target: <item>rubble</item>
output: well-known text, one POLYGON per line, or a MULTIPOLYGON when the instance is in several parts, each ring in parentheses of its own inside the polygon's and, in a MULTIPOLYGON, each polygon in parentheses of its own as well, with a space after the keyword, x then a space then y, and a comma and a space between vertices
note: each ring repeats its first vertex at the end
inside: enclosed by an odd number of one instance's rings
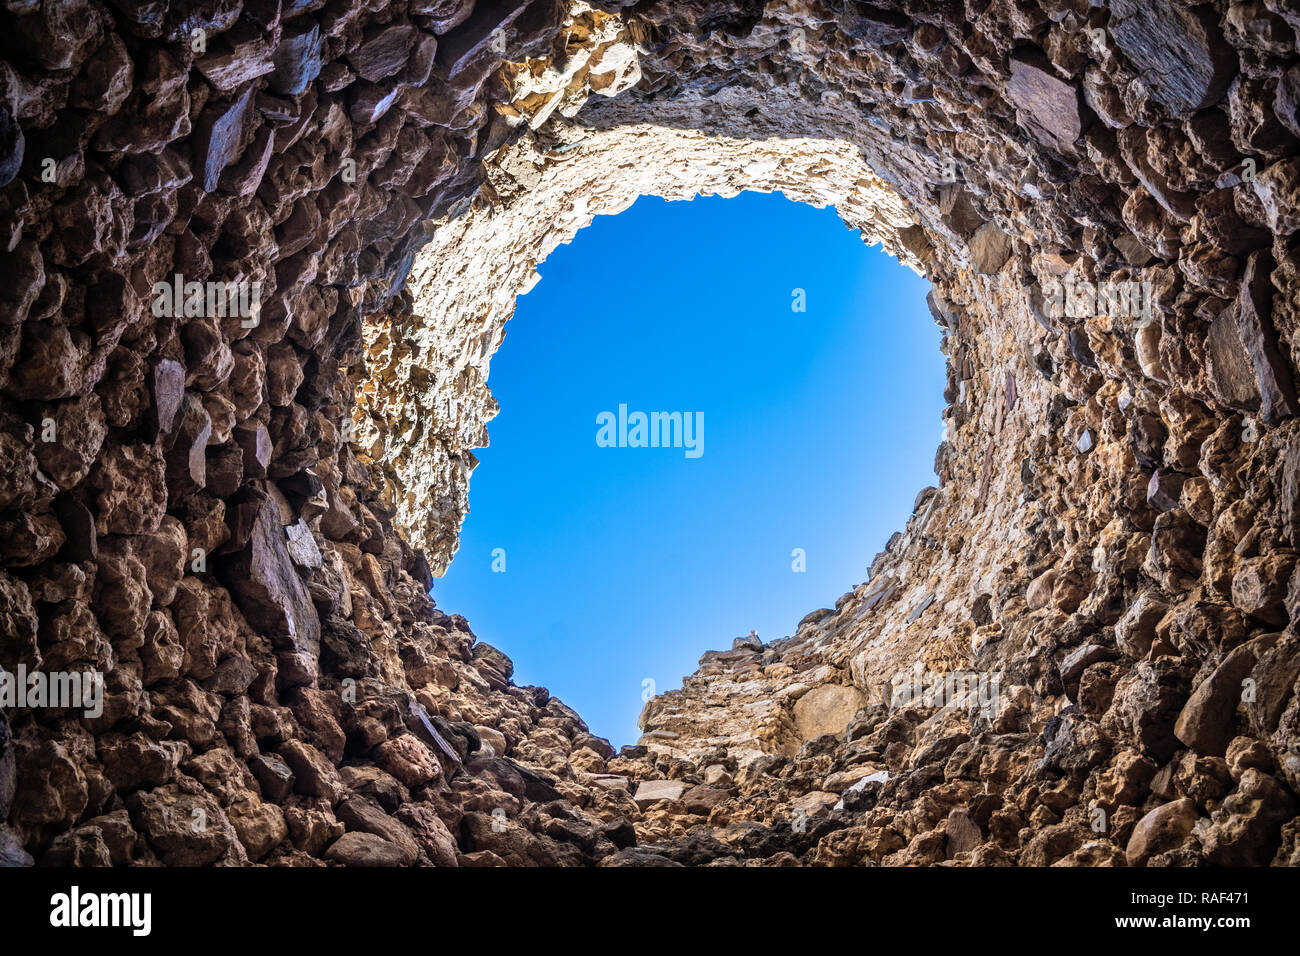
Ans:
POLYGON ((1034 3, 967 8, 909 0, 779 0, 769 3, 467 2, 444 4, 9 5, 0 91, 0 666, 102 671, 103 712, 9 708, 0 713, 0 863, 20 865, 1294 865, 1300 770, 1297 365, 1300 361, 1298 20, 1284 4, 1034 3), (706 655, 682 687, 647 702, 640 744, 616 752, 545 689, 514 684, 513 663, 427 595, 454 555, 472 473, 497 407, 486 381, 514 303, 555 245, 646 193, 676 199, 768 189, 824 206, 930 280, 949 378, 936 482, 856 586, 777 642, 746 638, 706 655), (187 285, 255 290, 255 307, 215 315, 155 291, 187 285), (1142 309, 1069 303, 1052 290, 1127 287, 1145 289, 1142 309))

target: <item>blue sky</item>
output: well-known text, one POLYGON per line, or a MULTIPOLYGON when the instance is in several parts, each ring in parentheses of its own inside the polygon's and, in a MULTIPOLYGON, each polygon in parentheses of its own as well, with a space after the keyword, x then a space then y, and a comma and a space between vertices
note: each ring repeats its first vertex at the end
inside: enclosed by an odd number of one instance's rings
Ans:
POLYGON ((845 227, 832 209, 816 210, 771 193, 670 203, 647 196, 619 216, 602 216, 540 266, 541 280, 519 303, 488 377, 501 408, 473 476, 460 550, 432 594, 441 609, 466 616, 479 639, 497 646, 514 660, 516 683, 545 685, 616 746, 635 742, 646 680, 659 692, 678 687, 705 650, 726 648, 752 628, 768 641, 792 634, 799 619, 864 580, 870 560, 905 523, 917 491, 935 481, 931 466, 941 433, 944 376, 938 334, 924 301, 929 284, 845 227), (685 447, 600 447, 597 415, 631 411, 703 414, 702 455, 688 458, 685 447), (795 548, 803 549, 806 571, 793 571, 795 548), (801 289, 806 312, 793 311, 801 289))

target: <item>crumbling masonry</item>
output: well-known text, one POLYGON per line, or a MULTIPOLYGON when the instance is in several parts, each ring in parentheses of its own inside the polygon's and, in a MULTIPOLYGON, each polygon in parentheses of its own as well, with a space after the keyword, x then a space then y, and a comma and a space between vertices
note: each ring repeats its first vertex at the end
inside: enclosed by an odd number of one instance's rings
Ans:
POLYGON ((214 0, 166 5, 135 0, 5 0, 0 48, 0 662, 7 671, 102 673, 103 709, 0 707, 0 862, 60 864, 486 865, 649 864, 1292 865, 1300 862, 1300 404, 1300 13, 1284 0, 993 0, 698 0, 589 3, 559 0, 214 0), (496 407, 486 384, 489 361, 538 262, 592 219, 651 193, 673 198, 766 189, 825 206, 931 280, 948 372, 947 436, 909 523, 872 562, 870 577, 771 646, 742 638, 644 710, 642 744, 617 753, 543 688, 514 686, 511 662, 425 596, 454 553, 474 459, 496 407), (973 675, 998 693, 911 694, 910 675, 973 675))

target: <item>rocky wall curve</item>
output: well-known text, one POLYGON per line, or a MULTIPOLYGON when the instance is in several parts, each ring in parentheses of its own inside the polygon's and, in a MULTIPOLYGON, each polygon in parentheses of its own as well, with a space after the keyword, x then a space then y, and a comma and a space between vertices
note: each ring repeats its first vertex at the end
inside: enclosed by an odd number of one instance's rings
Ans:
POLYGON ((12 0, 0 16, 0 271, 0 664, 10 671, 100 675, 104 694, 94 708, 7 703, 0 724, 0 860, 21 863, 525 864, 666 863, 1283 864, 1296 862, 1300 645, 1296 635, 1297 361, 1298 16, 1282 2, 851 2, 563 4, 556 0, 153 4, 12 0), (553 243, 647 191, 672 196, 772 187, 838 211, 930 279, 949 370, 947 434, 913 520, 872 563, 870 578, 780 642, 710 652, 682 689, 649 702, 642 744, 617 754, 544 689, 514 686, 511 662, 425 596, 454 550, 473 458, 494 408, 484 380, 513 302, 553 243), (929 672, 997 677, 996 695, 900 696, 904 672, 918 662, 929 672))

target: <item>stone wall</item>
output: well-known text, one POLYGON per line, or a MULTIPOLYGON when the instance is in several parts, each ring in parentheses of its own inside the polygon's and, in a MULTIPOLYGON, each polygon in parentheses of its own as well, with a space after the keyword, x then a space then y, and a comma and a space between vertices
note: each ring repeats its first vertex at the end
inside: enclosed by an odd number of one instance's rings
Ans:
POLYGON ((0 741, 0 860, 63 863, 483 864, 776 863, 1295 863, 1300 759, 1297 397, 1298 17, 1280 2, 842 2, 563 4, 558 0, 152 4, 14 0, 0 35, 0 198, 6 295, 0 313, 0 665, 104 674, 103 710, 4 708, 0 741), (495 406, 485 381, 514 302, 548 252, 591 220, 649 193, 675 198, 749 188, 835 206, 845 221, 930 278, 948 366, 947 436, 913 518, 837 605, 808 615, 790 639, 706 654, 684 686, 647 704, 642 744, 617 754, 544 689, 513 686, 511 662, 424 596, 455 550, 473 466, 495 406), (926 700, 899 694, 913 666, 996 679, 998 693, 926 700), (158 290, 174 279, 256 289, 254 314, 221 315, 158 290), (1058 288, 1146 282, 1149 308, 1059 306, 1058 288))

